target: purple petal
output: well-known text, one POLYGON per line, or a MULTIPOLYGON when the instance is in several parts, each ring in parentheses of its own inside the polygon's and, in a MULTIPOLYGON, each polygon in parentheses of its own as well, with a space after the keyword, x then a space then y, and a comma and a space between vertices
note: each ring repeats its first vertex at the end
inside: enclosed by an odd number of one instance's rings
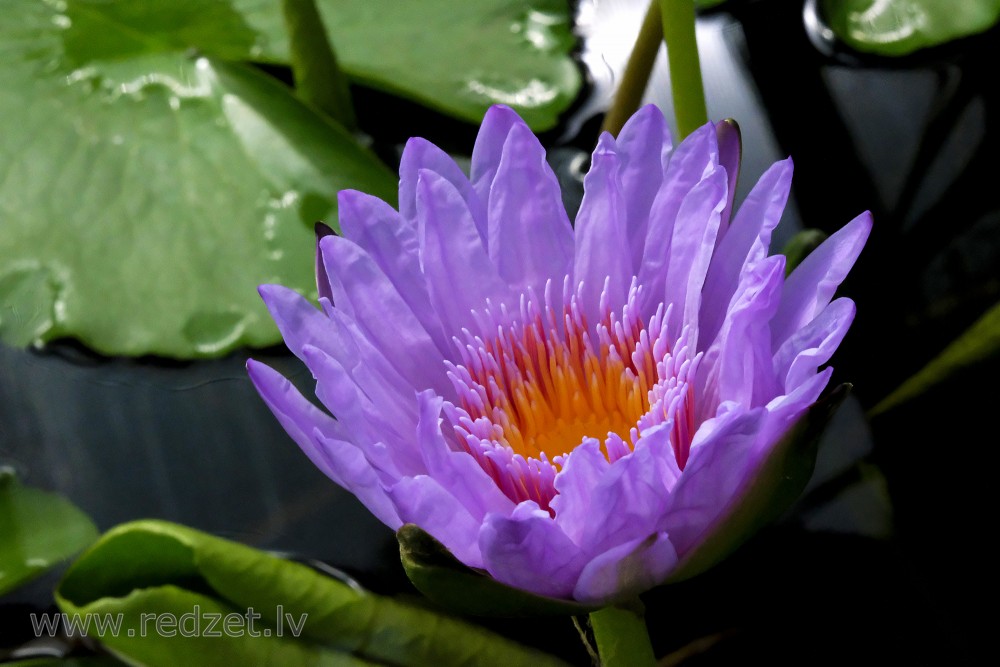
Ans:
POLYGON ((678 211, 671 241, 664 290, 664 303, 672 304, 670 328, 674 338, 679 335, 682 327, 688 323, 697 328, 701 299, 701 293, 711 261, 722 213, 726 203, 727 176, 724 170, 717 167, 712 171, 686 195, 678 211))
POLYGON ((318 294, 319 298, 325 298, 332 301, 332 295, 329 280, 319 252, 319 244, 321 240, 327 236, 334 235, 334 231, 329 226, 322 222, 316 222, 315 227, 316 244, 315 247, 315 272, 318 294))
MULTIPOLYGON (((589 491, 590 505, 583 530, 576 542, 589 554, 600 553, 618 544, 637 538, 644 538, 654 532, 664 509, 671 489, 680 475, 670 441, 671 421, 644 432, 633 452, 610 465, 589 491)), ((569 487, 575 484, 568 475, 560 486, 569 487)), ((565 522, 557 513, 561 526, 565 522)))
POLYGON ((514 124, 507 138, 488 199, 489 223, 488 252, 501 277, 515 293, 524 293, 531 287, 541 294, 550 279, 558 287, 572 267, 573 251, 573 231, 563 205, 558 180, 545 160, 545 150, 526 125, 514 124))
POLYGON ((483 312, 488 299, 496 306, 512 300, 507 284, 501 280, 487 254, 465 202, 451 183, 435 173, 424 171, 420 176, 417 188, 417 202, 422 266, 426 277, 431 301, 440 317, 446 331, 458 334, 464 328, 474 329, 476 323, 471 311, 483 312))
POLYGON ((399 212, 415 232, 416 228, 417 210, 416 202, 419 171, 426 170, 434 172, 446 179, 456 188, 466 203, 475 222, 484 244, 487 237, 487 220, 485 198, 481 199, 466 176, 452 158, 438 147, 423 138, 410 138, 405 147, 400 161, 399 212))
POLYGON ((514 508, 514 503, 500 491, 496 484, 471 455, 464 451, 455 451, 449 447, 442 434, 440 417, 443 400, 430 391, 423 391, 418 396, 420 416, 416 436, 427 471, 464 506, 477 521, 481 521, 486 514, 491 512, 509 514, 514 508))
POLYGON ((662 113, 656 105, 647 105, 638 110, 627 122, 617 137, 617 151, 621 164, 619 171, 622 190, 627 209, 626 220, 626 232, 631 252, 631 265, 637 268, 641 265, 647 234, 651 207, 663 180, 671 148, 670 134, 662 113))
POLYGON ((631 261, 624 250, 627 246, 626 221, 626 204, 619 181, 619 161, 614 148, 614 141, 609 134, 604 133, 593 155, 591 168, 585 179, 584 186, 585 193, 576 219, 574 281, 583 282, 582 299, 583 311, 590 322, 601 321, 600 300, 607 280, 608 286, 608 303, 614 310, 624 304, 633 273, 631 261))
POLYGON ((579 545, 583 537, 583 531, 592 519, 591 510, 593 491, 605 474, 610 465, 601 448, 600 442, 593 438, 587 438, 565 457, 562 468, 555 478, 554 485, 558 493, 549 505, 555 512, 557 523, 569 538, 579 545))
POLYGON ((675 148, 669 160, 663 182, 651 206, 642 260, 638 273, 639 284, 647 286, 640 309, 644 318, 649 318, 663 299, 663 294, 660 288, 665 283, 670 249, 678 213, 687 194, 718 166, 718 151, 714 126, 707 124, 694 132, 675 148))
POLYGON ((286 378, 267 366, 249 359, 247 369, 253 383, 265 402, 288 433, 315 465, 335 482, 358 497, 361 502, 381 520, 395 530, 402 523, 380 484, 376 474, 360 449, 339 437, 340 430, 336 422, 305 399, 286 378))
POLYGON ((354 243, 344 238, 328 237, 321 242, 321 249, 331 282, 335 306, 351 316, 373 344, 415 389, 433 388, 446 397, 451 395, 451 386, 447 379, 441 352, 394 286, 366 252, 354 243))
POLYGON ((481 529, 479 541, 485 568, 492 576, 503 583, 551 597, 569 598, 572 594, 580 572, 586 560, 579 548, 561 530, 549 514, 532 501, 525 501, 518 505, 510 516, 495 514, 488 515, 481 529))
POLYGON ((768 411, 766 422, 762 428, 755 456, 756 460, 763 459, 800 416, 812 405, 817 401, 828 383, 833 371, 832 367, 828 367, 811 377, 797 387, 789 394, 775 398, 766 406, 768 411))
POLYGON ((846 334, 854 318, 856 310, 854 302, 847 298, 841 298, 833 301, 811 322, 788 338, 774 356, 774 367, 776 375, 786 393, 796 388, 816 373, 818 367, 827 362, 836 350, 846 334))
POLYGON ((647 537, 634 539, 610 549, 591 560, 583 569, 573 593, 574 599, 588 603, 606 602, 618 599, 632 598, 663 582, 676 565, 678 560, 677 553, 666 533, 656 533, 647 537))
POLYGON ((771 166, 760 179, 741 206, 734 219, 715 251, 703 290, 699 337, 707 344, 715 338, 724 319, 730 302, 742 275, 750 265, 756 264, 767 255, 772 231, 779 221, 790 191, 793 164, 789 158, 771 166))
POLYGON ((872 220, 870 212, 865 212, 836 232, 805 258, 789 277, 785 284, 781 305, 772 322, 773 345, 776 350, 796 331, 815 318, 830 301, 837 288, 846 276, 860 253, 871 230, 872 220))
POLYGON ((698 419, 705 419, 712 415, 719 404, 730 401, 746 406, 761 405, 778 392, 778 385, 773 369, 769 321, 778 307, 784 272, 784 256, 777 255, 765 258, 744 275, 722 328, 703 359, 697 394, 699 398, 698 419))
POLYGON ((756 439, 766 412, 762 407, 748 411, 731 402, 722 408, 719 415, 703 423, 696 434, 691 449, 691 455, 683 472, 668 501, 660 529, 668 533, 678 555, 682 557, 708 534, 746 482, 756 439))
POLYGON ((413 442, 412 433, 416 426, 416 419, 413 408, 413 398, 387 403, 377 394, 374 401, 363 391, 339 361, 317 348, 306 346, 303 351, 307 364, 317 379, 317 396, 334 415, 352 441, 364 447, 366 452, 382 441, 390 446, 388 459, 379 458, 377 467, 392 476, 424 473, 425 469, 413 442))
POLYGON ((483 568, 483 562, 479 545, 480 520, 475 519, 461 503, 432 477, 424 475, 402 479, 387 491, 403 523, 411 523, 417 525, 438 540, 461 561, 470 567, 483 568))
MULTIPOLYGON (((491 189, 502 157, 504 145, 513 126, 518 125, 526 127, 522 119, 511 108, 501 105, 494 105, 486 112, 476 140, 471 158, 471 181, 480 201, 488 204, 491 189)), ((488 242, 487 236, 484 236, 484 244, 488 242)))
POLYGON ((431 305, 424 277, 420 267, 419 240, 416 226, 407 225, 398 213, 382 200, 356 191, 344 190, 338 194, 340 223, 345 237, 356 243, 366 251, 384 273, 436 344, 443 355, 451 350, 450 339, 444 335, 439 318, 431 305))
POLYGON ((369 340, 368 336, 362 332, 354 321, 341 311, 331 307, 329 315, 334 338, 323 352, 338 362, 350 376, 364 394, 371 398, 373 402, 387 404, 386 410, 391 414, 399 415, 398 410, 406 409, 405 416, 415 424, 415 403, 412 399, 413 387, 369 340))
POLYGON ((302 296, 290 288, 279 285, 261 285, 258 290, 281 334, 287 347, 300 359, 305 360, 301 349, 306 345, 312 345, 321 349, 329 349, 334 342, 333 335, 334 329, 327 317, 302 296))
POLYGON ((728 176, 727 183, 728 198, 726 207, 722 215, 720 239, 728 227, 733 207, 741 160, 742 142, 739 128, 734 121, 724 120, 715 124, 716 135, 718 145, 720 165, 724 168, 728 176))
POLYGON ((316 348, 337 361, 338 365, 350 371, 349 381, 357 385, 357 391, 379 398, 389 394, 394 396, 388 405, 398 408, 407 404, 399 398, 412 398, 413 390, 379 352, 375 350, 353 322, 342 313, 333 309, 330 320, 296 292, 280 286, 263 286, 259 289, 290 349, 308 365, 310 361, 305 352, 306 348, 316 348), (399 394, 401 388, 406 388, 406 396, 399 394))

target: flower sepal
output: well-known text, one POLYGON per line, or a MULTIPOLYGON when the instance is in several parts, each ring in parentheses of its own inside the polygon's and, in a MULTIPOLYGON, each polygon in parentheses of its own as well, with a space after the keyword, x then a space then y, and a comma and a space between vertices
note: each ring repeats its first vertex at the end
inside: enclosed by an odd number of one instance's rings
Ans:
POLYGON ((703 573, 725 558, 759 530, 779 517, 797 500, 808 483, 813 473, 820 439, 827 425, 852 388, 851 384, 845 383, 838 386, 811 406, 773 449, 743 493, 733 499, 726 517, 715 523, 711 533, 701 540, 699 546, 685 556, 665 583, 679 582, 703 573))
POLYGON ((484 572, 466 566, 435 538, 414 524, 405 524, 399 528, 396 534, 400 547, 401 561, 410 580, 418 590, 435 603, 455 613, 476 616, 512 617, 585 615, 602 607, 535 594, 503 584, 484 572))

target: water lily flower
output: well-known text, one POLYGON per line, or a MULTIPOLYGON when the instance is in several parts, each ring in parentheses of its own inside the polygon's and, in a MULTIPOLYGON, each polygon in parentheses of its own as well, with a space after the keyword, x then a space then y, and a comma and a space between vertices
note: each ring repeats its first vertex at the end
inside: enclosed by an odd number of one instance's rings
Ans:
POLYGON ((361 192, 343 191, 339 198, 340 235, 327 235, 318 242, 319 310, 291 289, 269 284, 259 289, 288 346, 312 370, 322 411, 271 368, 251 360, 248 371, 261 396, 293 439, 316 465, 393 529, 412 522, 434 537, 466 565, 483 570, 502 583, 545 596, 597 604, 636 594, 663 581, 724 523, 786 432, 822 394, 833 369, 824 367, 854 318, 854 302, 832 296, 865 244, 872 223, 867 212, 840 229, 785 278, 785 258, 767 251, 789 192, 793 164, 786 159, 767 170, 736 213, 732 201, 740 150, 729 125, 709 123, 673 147, 661 111, 649 105, 635 114, 616 139, 604 134, 593 155, 580 211, 571 225, 542 146, 514 111, 498 105, 488 111, 476 140, 469 177, 441 150, 421 138, 409 140, 400 165, 399 210, 361 192))

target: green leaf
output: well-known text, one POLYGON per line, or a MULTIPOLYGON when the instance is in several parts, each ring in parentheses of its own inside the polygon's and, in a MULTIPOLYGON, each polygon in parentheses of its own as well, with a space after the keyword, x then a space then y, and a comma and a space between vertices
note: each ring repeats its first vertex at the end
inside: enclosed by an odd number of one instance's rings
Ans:
POLYGON ((0 26, 0 156, 0 338, 15 345, 74 336, 102 353, 183 357, 216 356, 239 346, 264 346, 281 340, 257 295, 257 284, 276 281, 313 295, 313 224, 318 218, 335 219, 336 191, 351 186, 394 201, 397 178, 341 128, 295 99, 286 87, 249 67, 222 61, 252 53, 257 36, 228 4, 195 1, 71 0, 62 3, 8 0, 0 26))
POLYGON ((898 56, 911 53, 922 48, 943 44, 952 40, 983 32, 1000 20, 1000 0, 957 0, 946 2, 939 0, 822 0, 821 9, 825 19, 838 38, 856 50, 886 56, 898 56))
MULTIPOLYGON (((451 0, 317 0, 322 18, 329 31, 343 70, 356 82, 404 97, 478 125, 488 107, 499 102, 514 107, 534 130, 551 129, 580 90, 581 74, 569 55, 575 43, 569 4, 563 0, 479 0, 470 3, 451 0)), ((277 3, 272 0, 235 0, 235 6, 258 33, 258 58, 288 64, 289 50, 277 3)))
POLYGON ((681 561, 669 578, 669 582, 683 581, 705 571, 726 557, 762 527, 774 520, 796 500, 808 483, 814 468, 819 440, 827 423, 849 392, 851 386, 845 384, 838 387, 811 407, 768 456, 748 487, 732 504, 728 516, 716 524, 714 531, 681 561))
POLYGON ((402 563, 411 582, 427 597, 444 608, 463 614, 482 616, 517 617, 532 616, 585 615, 598 608, 575 602, 541 596, 508 586, 479 571, 469 568, 452 555, 439 541, 415 525, 407 523, 397 531, 402 563))
POLYGON ((9 469, 0 468, 0 567, 0 596, 39 575, 89 545, 97 536, 97 530, 89 518, 68 501, 57 495, 21 485, 9 469))
POLYGON ((875 416, 888 411, 923 393, 957 373, 975 366, 1000 353, 1000 302, 989 310, 966 331, 946 347, 944 351, 916 374, 907 380, 872 409, 870 415, 875 416))
MULTIPOLYGON (((108 532, 71 567, 55 594, 62 611, 85 618, 121 618, 119 631, 92 631, 108 649, 132 661, 150 665, 285 664, 289 665, 386 663, 396 665, 552 665, 561 663, 543 653, 520 646, 476 626, 386 598, 362 592, 302 565, 185 527, 159 521, 142 521, 122 525, 108 532), (221 619, 233 614, 231 636, 211 636, 206 626, 217 613, 221 619), (251 627, 247 614, 260 614, 251 627)), ((226 629, 221 620, 214 630, 226 629)))
POLYGON ((596 641, 602 667, 652 667, 657 665, 651 643, 642 603, 637 599, 628 604, 608 607, 591 613, 589 619, 596 641))

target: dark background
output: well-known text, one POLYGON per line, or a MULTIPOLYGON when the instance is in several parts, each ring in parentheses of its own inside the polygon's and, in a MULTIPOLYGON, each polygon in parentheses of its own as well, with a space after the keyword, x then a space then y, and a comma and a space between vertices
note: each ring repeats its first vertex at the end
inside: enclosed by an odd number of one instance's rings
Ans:
MULTIPOLYGON (((893 61, 853 53, 805 28, 802 0, 731 1, 701 17, 698 34, 711 117, 736 117, 743 129, 744 155, 738 202, 769 164, 790 154, 797 165, 793 197, 774 242, 774 252, 803 225, 831 232, 867 208, 873 211, 876 227, 862 258, 841 291, 858 303, 858 318, 835 359, 836 381, 851 381, 856 387, 823 442, 816 477, 804 498, 779 524, 761 533, 725 564, 687 583, 654 590, 644 597, 657 655, 683 648, 689 665, 767 662, 771 664, 964 664, 973 662, 988 640, 986 537, 994 527, 990 452, 999 444, 994 419, 1000 363, 994 358, 869 423, 864 413, 927 362, 998 300, 1000 289, 1000 205, 997 200, 998 30, 893 61)), ((102 530, 137 517, 167 518, 262 548, 294 552, 342 567, 375 591, 411 595, 391 532, 307 462, 260 401, 245 376, 246 351, 217 361, 182 362, 101 358, 68 340, 37 351, 0 347, 0 463, 13 466, 26 483, 62 493, 93 517, 102 530)), ((592 85, 558 129, 544 136, 573 208, 579 200, 579 172, 639 23, 645 2, 579 3, 580 54, 592 85)), ((457 153, 469 154, 476 129, 358 88, 359 117, 382 155, 392 160, 409 134, 422 135, 457 153), (409 123, 390 122, 404 113, 409 123)), ((484 621, 488 626, 587 664, 568 619, 484 621)), ((29 635, 25 609, 50 605, 52 576, 0 600, 0 647, 15 645, 29 635)), ((310 390, 309 373, 281 347, 252 353, 310 390)), ((661 54, 647 98, 669 110, 669 87, 661 54)))

